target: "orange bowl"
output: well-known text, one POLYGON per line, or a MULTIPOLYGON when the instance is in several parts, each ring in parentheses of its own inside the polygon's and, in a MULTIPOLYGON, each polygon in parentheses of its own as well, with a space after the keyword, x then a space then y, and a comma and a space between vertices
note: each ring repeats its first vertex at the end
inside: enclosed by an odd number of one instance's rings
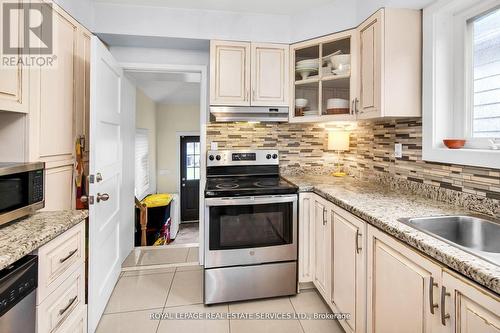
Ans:
POLYGON ((450 149, 459 149, 463 147, 466 141, 467 140, 459 139, 444 139, 443 142, 446 147, 450 149))

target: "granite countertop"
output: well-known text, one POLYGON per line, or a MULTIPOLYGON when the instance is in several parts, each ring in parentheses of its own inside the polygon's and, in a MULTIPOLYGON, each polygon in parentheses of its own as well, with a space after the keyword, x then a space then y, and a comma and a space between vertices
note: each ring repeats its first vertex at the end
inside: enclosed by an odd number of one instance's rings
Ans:
POLYGON ((417 249, 445 265, 495 292, 500 294, 500 267, 420 231, 419 231, 396 220, 399 218, 459 214, 475 214, 473 212, 461 207, 452 205, 413 194, 391 190, 388 186, 377 182, 360 180, 350 177, 338 178, 327 175, 292 175, 283 177, 299 187, 299 192, 313 192, 319 195, 405 243, 417 249))
POLYGON ((65 211, 56 211, 38 212, 33 215, 8 224, 0 227, 0 270, 6 267, 50 241, 77 224, 88 216, 87 210, 67 210, 65 211))

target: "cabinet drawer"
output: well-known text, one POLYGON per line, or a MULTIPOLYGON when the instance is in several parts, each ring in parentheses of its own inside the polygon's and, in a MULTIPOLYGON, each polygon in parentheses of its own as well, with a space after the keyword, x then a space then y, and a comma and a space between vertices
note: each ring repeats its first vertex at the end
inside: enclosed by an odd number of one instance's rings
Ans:
POLYGON ((58 333, 87 333, 87 325, 86 306, 82 306, 80 311, 69 317, 64 322, 56 331, 58 333))
POLYGON ((84 223, 82 222, 64 233, 39 249, 38 253, 39 259, 39 271, 37 295, 37 305, 42 302, 78 267, 83 265, 85 253, 85 236, 84 223))
POLYGON ((84 265, 82 264, 52 293, 39 305, 37 307, 37 333, 49 333, 54 332, 63 325, 67 319, 80 312, 84 309, 85 281, 84 265))

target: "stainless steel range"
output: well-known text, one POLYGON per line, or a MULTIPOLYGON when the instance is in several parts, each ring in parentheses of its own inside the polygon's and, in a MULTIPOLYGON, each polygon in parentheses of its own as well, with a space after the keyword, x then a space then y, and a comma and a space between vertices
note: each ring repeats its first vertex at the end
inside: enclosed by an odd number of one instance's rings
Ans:
POLYGON ((205 221, 204 240, 205 245, 204 302, 208 304, 295 294, 297 289, 297 187, 279 177, 279 158, 277 150, 253 150, 251 151, 209 151, 207 165, 207 183, 205 191, 205 221))

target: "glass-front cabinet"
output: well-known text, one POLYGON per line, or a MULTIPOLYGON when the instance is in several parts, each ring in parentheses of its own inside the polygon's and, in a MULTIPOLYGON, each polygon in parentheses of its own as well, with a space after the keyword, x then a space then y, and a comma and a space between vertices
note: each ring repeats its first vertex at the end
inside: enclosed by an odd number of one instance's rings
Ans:
POLYGON ((356 120, 355 108, 357 103, 358 87, 356 71, 358 67, 356 55, 357 43, 355 29, 291 45, 290 77, 295 79, 291 80, 290 105, 290 122, 323 122, 339 120, 356 120))

